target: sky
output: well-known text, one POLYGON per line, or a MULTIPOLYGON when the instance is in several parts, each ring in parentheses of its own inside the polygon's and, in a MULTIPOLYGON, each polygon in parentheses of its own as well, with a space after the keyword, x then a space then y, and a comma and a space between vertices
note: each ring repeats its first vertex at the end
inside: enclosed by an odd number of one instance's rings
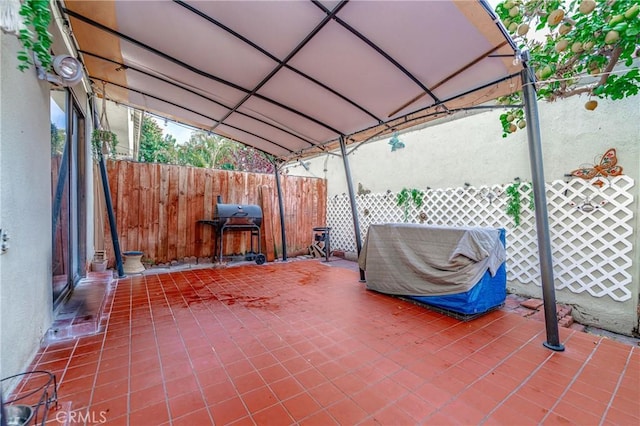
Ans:
POLYGON ((165 120, 156 116, 152 116, 152 117, 163 131, 163 136, 169 134, 173 136, 176 140, 178 144, 183 144, 187 142, 190 138, 191 134, 195 129, 182 124, 177 123, 170 120, 165 120))
POLYGON ((65 129, 66 125, 65 112, 60 109, 56 103, 53 98, 50 98, 51 118, 51 123, 55 124, 58 129, 65 129))

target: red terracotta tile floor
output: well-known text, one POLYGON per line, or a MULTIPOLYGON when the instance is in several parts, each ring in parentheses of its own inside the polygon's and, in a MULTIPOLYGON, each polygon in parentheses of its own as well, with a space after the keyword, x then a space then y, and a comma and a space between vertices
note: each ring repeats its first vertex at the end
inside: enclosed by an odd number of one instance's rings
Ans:
MULTIPOLYGON (((366 290, 354 271, 313 260, 222 269, 202 269, 121 279, 110 293, 107 303, 109 315, 104 332, 42 347, 31 368, 53 372, 58 380, 59 409, 50 411, 48 424, 179 425, 312 425, 514 424, 640 425, 640 348, 570 329, 559 329, 565 352, 553 352, 543 347, 545 324, 505 311, 495 311, 472 321, 463 322, 398 299, 366 290)), ((16 388, 22 392, 37 385, 27 381, 16 388)))

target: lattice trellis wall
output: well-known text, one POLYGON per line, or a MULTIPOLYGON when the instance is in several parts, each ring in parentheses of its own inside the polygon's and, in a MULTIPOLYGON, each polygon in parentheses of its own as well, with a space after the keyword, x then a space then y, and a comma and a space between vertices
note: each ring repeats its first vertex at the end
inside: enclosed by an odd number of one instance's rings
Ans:
MULTIPOLYGON (((632 240, 634 213, 632 209, 634 180, 627 176, 618 176, 600 188, 589 181, 574 179, 568 182, 556 181, 546 185, 546 189, 556 288, 578 293, 586 292, 595 298, 607 297, 620 302, 631 299, 632 240)), ((527 207, 532 185, 522 184, 520 188, 522 200, 522 213, 520 226, 514 228, 513 219, 505 213, 507 201, 506 185, 483 187, 436 189, 425 191, 424 204, 420 211, 411 206, 408 217, 409 222, 433 225, 504 227, 507 231, 507 265, 509 281, 517 281, 525 285, 540 285, 537 239, 534 212, 527 207)), ((403 222, 403 212, 396 204, 396 193, 358 195, 356 199, 363 242, 370 224, 403 222)), ((356 252, 356 247, 348 195, 342 195, 328 199, 327 223, 331 228, 332 249, 356 252)))

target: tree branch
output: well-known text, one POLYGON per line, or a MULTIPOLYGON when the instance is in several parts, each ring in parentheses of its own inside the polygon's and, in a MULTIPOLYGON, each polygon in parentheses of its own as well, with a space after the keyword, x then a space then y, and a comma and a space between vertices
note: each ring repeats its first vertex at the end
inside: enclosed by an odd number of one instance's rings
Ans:
POLYGON ((611 72, 615 66, 622 52, 621 46, 616 46, 612 52, 609 62, 602 75, 597 85, 604 85, 611 72))
POLYGON ((593 89, 593 86, 589 86, 587 87, 583 87, 569 91, 564 92, 563 96, 560 97, 565 98, 586 93, 591 93, 593 89))

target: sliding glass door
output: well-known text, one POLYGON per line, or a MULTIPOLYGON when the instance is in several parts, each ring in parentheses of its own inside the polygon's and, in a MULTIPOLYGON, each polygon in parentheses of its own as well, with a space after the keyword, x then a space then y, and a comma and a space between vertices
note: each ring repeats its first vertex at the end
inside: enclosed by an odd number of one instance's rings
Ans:
POLYGON ((84 274, 86 259, 85 158, 85 121, 69 90, 51 90, 51 173, 52 215, 52 275, 54 308, 72 291, 75 284, 84 274))

